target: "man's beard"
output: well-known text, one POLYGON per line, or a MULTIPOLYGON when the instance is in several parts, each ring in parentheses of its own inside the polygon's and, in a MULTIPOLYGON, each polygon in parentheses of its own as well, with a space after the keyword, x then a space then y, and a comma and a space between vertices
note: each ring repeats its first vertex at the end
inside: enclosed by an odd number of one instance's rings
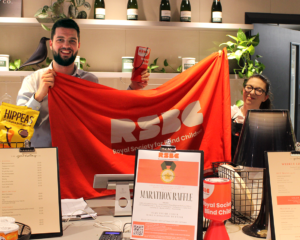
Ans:
POLYGON ((72 62, 73 64, 78 53, 78 50, 74 55, 73 53, 71 57, 67 59, 63 59, 56 51, 52 50, 52 52, 55 62, 62 66, 68 66, 72 64, 72 62))

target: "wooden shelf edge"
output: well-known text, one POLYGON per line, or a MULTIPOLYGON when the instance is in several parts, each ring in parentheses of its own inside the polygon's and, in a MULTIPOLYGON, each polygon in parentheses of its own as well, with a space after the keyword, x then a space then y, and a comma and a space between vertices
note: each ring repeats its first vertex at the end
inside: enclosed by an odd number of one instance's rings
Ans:
MULTIPOLYGON (((100 78, 105 78, 109 79, 114 78, 131 78, 131 73, 129 72, 90 72, 93 74, 97 77, 100 78)), ((32 71, 0 71, 0 77, 25 77, 34 72, 32 71)), ((179 74, 177 73, 151 73, 150 76, 150 78, 155 79, 170 79, 179 74)))
MULTIPOLYGON (((97 77, 100 78, 110 79, 125 78, 131 78, 131 73, 129 72, 90 72, 93 74, 97 77)), ((25 77, 34 72, 32 71, 0 71, 0 77, 25 77)), ((180 73, 150 73, 150 79, 171 79, 178 75, 180 73)), ((237 75, 233 74, 230 74, 230 79, 242 80, 239 78, 237 78, 237 75)))
MULTIPOLYGON (((86 19, 74 19, 79 24, 81 28, 86 29, 95 29, 93 28, 102 29, 142 29, 140 28, 163 30, 212 30, 236 30, 240 29, 248 31, 253 29, 253 25, 251 24, 222 23, 195 22, 185 23, 187 22, 169 22, 147 21, 139 21, 117 20, 108 20, 86 19)), ((41 22, 44 21, 44 25, 50 26, 54 23, 47 23, 47 19, 40 19, 39 21, 35 18, 24 18, 4 17, 0 17, 0 25, 29 26, 40 27, 41 22)))

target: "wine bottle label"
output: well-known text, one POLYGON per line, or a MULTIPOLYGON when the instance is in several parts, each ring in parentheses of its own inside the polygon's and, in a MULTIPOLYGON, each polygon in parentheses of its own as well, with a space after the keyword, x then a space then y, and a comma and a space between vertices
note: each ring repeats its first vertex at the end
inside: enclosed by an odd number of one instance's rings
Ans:
POLYGON ((161 16, 164 17, 170 17, 171 15, 171 11, 169 10, 162 10, 161 12, 161 16))
POLYGON ((161 10, 161 20, 164 21, 170 21, 171 15, 171 11, 169 10, 161 10))
POLYGON ((191 11, 181 11, 180 20, 180 21, 185 22, 190 22, 191 20, 191 11))
POLYGON ((95 11, 95 18, 98 19, 105 19, 105 9, 103 8, 96 8, 95 11))
POLYGON ((222 22, 222 12, 212 12, 212 22, 222 22))
POLYGON ((0 60, 0 67, 6 67, 6 61, 0 60))
POLYGON ((127 19, 130 20, 137 20, 138 18, 138 10, 136 9, 127 9, 127 19))

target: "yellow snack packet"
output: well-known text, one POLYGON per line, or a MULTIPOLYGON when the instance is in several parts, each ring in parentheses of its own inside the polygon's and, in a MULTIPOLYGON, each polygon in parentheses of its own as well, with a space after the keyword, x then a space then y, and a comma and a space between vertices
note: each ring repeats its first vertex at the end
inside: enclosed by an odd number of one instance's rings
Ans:
POLYGON ((0 148, 7 147, 15 147, 16 144, 11 143, 18 143, 23 142, 27 139, 30 140, 34 132, 34 126, 37 120, 39 115, 39 111, 33 110, 25 106, 18 106, 11 104, 3 102, 0 108, 0 141, 3 144, 0 144, 0 148))

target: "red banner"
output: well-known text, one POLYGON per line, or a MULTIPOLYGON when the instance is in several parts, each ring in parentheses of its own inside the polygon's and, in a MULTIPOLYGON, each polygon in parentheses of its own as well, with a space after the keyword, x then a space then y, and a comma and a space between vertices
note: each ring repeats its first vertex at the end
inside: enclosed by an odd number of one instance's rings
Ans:
POLYGON ((214 53, 191 68, 187 70, 155 89, 138 91, 118 90, 84 80, 58 73, 55 82, 55 87, 49 91, 49 112, 53 147, 58 146, 59 158, 61 193, 61 198, 76 198, 83 197, 87 199, 106 195, 112 192, 103 189, 96 191, 92 186, 94 175, 99 174, 134 173, 135 157, 135 149, 158 149, 165 140, 170 139, 177 149, 204 150, 204 170, 212 169, 211 162, 230 161, 231 155, 230 150, 231 132, 229 71, 227 53, 225 49, 220 53, 214 53))

